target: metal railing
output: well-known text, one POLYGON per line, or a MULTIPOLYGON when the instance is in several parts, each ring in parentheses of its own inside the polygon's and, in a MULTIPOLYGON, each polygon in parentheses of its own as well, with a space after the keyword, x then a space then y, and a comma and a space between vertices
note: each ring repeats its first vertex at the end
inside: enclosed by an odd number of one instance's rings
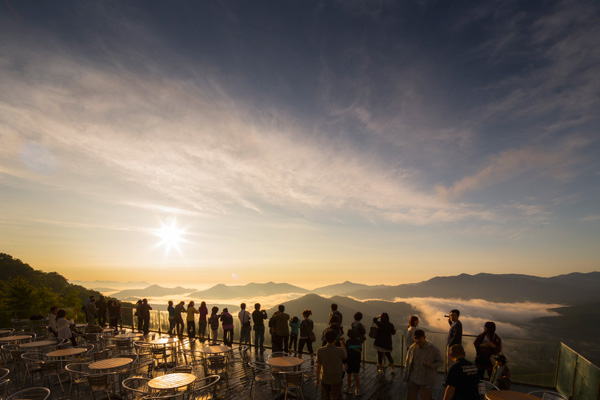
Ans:
MULTIPOLYGON (((557 342, 508 338, 503 338, 503 354, 508 358, 513 383, 554 389, 574 400, 585 400, 600 399, 600 369, 565 344, 557 342)), ((38 310, 20 310, 8 312, 0 312, 0 327, 16 327, 17 319, 21 325, 31 316, 41 314, 38 310)), ((169 328, 168 311, 151 310, 149 330, 165 334, 169 328)), ((405 335, 399 333, 393 336, 393 347, 392 356, 396 365, 404 365, 406 354, 405 335)), ((122 326, 137 331, 137 319, 134 315, 135 309, 124 307, 121 311, 122 317, 122 326)), ((427 337, 441 352, 445 358, 445 349, 446 333, 436 332, 426 332, 427 337)), ((373 345, 373 339, 367 338, 362 356, 365 362, 376 362, 377 355, 373 345)), ((472 344, 476 336, 464 335, 463 340, 467 359, 474 360, 475 350, 472 344)), ((317 342, 313 344, 314 350, 321 344, 321 334, 328 325, 315 323, 314 330, 317 335, 317 342)), ((84 316, 81 311, 73 308, 67 308, 67 319, 83 320, 84 316)), ((234 318, 234 339, 239 336, 240 326, 238 318, 234 318)), ((271 347, 271 336, 265 333, 265 347, 271 347)), ((219 328, 219 337, 222 338, 222 328, 219 328)), ((35 320, 31 320, 32 326, 36 324, 35 320)), ((445 372, 442 367, 438 372, 445 372)))

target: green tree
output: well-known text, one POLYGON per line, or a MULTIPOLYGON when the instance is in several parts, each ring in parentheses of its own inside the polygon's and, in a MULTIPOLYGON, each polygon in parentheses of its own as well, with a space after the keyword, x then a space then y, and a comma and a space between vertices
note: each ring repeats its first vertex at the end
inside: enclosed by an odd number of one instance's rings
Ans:
POLYGON ((16 276, 7 279, 2 285, 0 293, 1 302, 0 303, 0 307, 4 310, 14 312, 25 310, 32 310, 34 303, 34 299, 33 295, 36 288, 32 285, 24 278, 20 276, 16 276))

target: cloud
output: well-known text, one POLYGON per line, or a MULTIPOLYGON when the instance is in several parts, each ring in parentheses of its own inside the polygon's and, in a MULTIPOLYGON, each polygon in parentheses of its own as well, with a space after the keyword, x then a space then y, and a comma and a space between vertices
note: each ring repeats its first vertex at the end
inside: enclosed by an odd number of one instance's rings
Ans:
POLYGON ((569 174, 570 167, 578 162, 571 148, 565 148, 553 151, 547 151, 537 148, 528 147, 526 148, 507 150, 489 157, 488 161, 480 170, 473 174, 462 178, 449 187, 439 185, 435 188, 441 197, 447 199, 455 199, 460 198, 470 193, 480 191, 486 188, 506 182, 512 179, 527 175, 546 176, 561 178, 569 174))
MULTIPOLYGON (((1 151, 3 160, 12 160, 15 151, 26 143, 33 143, 54 156, 57 166, 50 178, 31 174, 26 177, 35 183, 48 182, 64 190, 86 193, 96 185, 98 173, 117 199, 124 185, 133 189, 145 188, 173 201, 188 212, 221 215, 231 213, 237 208, 261 214, 281 211, 321 219, 331 211, 346 210, 379 223, 403 223, 421 225, 471 219, 494 220, 494 212, 474 205, 441 201, 436 196, 421 189, 408 169, 390 168, 376 153, 367 153, 349 143, 324 135, 312 136, 308 126, 297 121, 284 111, 261 110, 230 96, 227 87, 217 75, 191 82, 166 75, 160 70, 135 71, 125 67, 94 65, 64 49, 27 48, 11 50, 15 57, 26 61, 30 67, 26 71, 14 70, 0 63, 3 88, 14 96, 0 100, 0 112, 7 117, 7 146, 1 151)), ((124 198, 136 197, 134 191, 124 198)))
POLYGON ((589 222, 596 221, 600 220, 600 215, 589 215, 582 218, 582 222, 583 221, 589 222))
POLYGON ((497 326, 497 331, 501 336, 509 332, 509 337, 528 337, 526 324, 533 319, 546 316, 554 316, 558 315, 552 308, 561 307, 561 305, 555 304, 529 303, 498 303, 479 299, 471 300, 430 298, 410 298, 406 299, 396 298, 396 302, 402 301, 413 305, 422 313, 420 317, 429 329, 444 332, 448 330, 448 320, 444 316, 452 309, 459 309, 461 313, 461 319, 463 326, 463 333, 477 335, 483 331, 483 326, 486 321, 494 321, 497 326))

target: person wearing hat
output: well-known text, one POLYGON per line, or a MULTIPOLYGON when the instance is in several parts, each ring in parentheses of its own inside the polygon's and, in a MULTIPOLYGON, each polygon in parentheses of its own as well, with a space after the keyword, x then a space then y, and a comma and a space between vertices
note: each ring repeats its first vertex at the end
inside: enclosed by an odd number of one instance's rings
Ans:
POLYGON ((511 382, 510 377, 510 372, 507 366, 507 360, 504 355, 500 355, 495 357, 496 362, 491 375, 490 382, 495 385, 501 390, 509 390, 511 382))

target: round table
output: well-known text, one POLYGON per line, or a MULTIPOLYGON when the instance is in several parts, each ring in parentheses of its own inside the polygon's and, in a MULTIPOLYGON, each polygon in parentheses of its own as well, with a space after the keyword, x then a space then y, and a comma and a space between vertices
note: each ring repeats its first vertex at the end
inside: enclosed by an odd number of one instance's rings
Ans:
POLYGON ((540 400, 539 398, 532 395, 520 392, 508 390, 493 390, 486 393, 486 399, 489 400, 540 400))
POLYGON ((134 361, 130 358, 121 357, 123 358, 114 358, 97 361, 89 364, 89 369, 102 370, 106 370, 123 367, 124 366, 132 363, 134 361))
POLYGON ((57 350, 47 353, 46 354, 47 357, 66 357, 81 354, 87 351, 87 349, 85 348, 68 348, 66 349, 61 349, 57 350))
POLYGON ((9 334, 14 331, 10 330, 0 330, 0 335, 9 334))
POLYGON ((132 339, 140 337, 144 336, 143 335, 143 333, 127 333, 123 334, 119 334, 114 336, 115 338, 120 339, 132 339))
POLYGON ((302 364, 303 360, 297 357, 281 356, 283 357, 276 357, 270 358, 266 361, 268 365, 278 368, 293 368, 297 367, 302 364))
POLYGON ((14 336, 10 336, 0 337, 0 341, 7 342, 11 342, 15 341, 16 342, 24 340, 28 340, 32 339, 32 336, 28 335, 12 335, 14 336))
POLYGON ((43 341, 38 341, 23 343, 18 346, 21 348, 31 348, 49 346, 58 344, 56 340, 41 340, 43 341))
POLYGON ((193 374, 185 373, 172 373, 170 374, 166 374, 152 379, 147 383, 148 387, 154 390, 171 390, 180 388, 189 385, 195 381, 197 377, 193 374))
POLYGON ((207 354, 219 354, 228 352, 232 351, 232 348, 227 346, 221 345, 211 345, 213 346, 209 346, 203 347, 198 349, 199 352, 207 354))

